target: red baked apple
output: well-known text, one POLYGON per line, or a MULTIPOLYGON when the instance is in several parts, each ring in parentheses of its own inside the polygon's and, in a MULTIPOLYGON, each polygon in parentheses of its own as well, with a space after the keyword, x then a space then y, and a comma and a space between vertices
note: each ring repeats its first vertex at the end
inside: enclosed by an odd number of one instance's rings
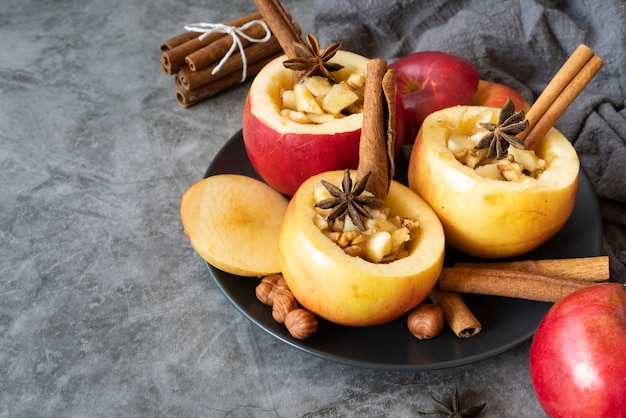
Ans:
POLYGON ((530 105, 521 94, 514 89, 506 85, 484 80, 480 80, 478 84, 478 88, 471 103, 474 106, 482 106, 500 108, 504 106, 509 97, 513 102, 516 110, 523 110, 526 114, 530 108, 530 105))
POLYGON ((626 357, 623 352, 626 347, 626 287, 617 283, 602 283, 574 292, 555 303, 540 323, 533 339, 530 351, 530 378, 539 403, 549 417, 626 417, 626 357))
MULTIPOLYGON (((342 109, 342 104, 355 98, 355 93, 341 88, 347 84, 353 86, 364 82, 368 58, 352 53, 339 50, 331 61, 345 66, 340 70, 332 73, 338 83, 331 85, 318 76, 295 86, 298 73, 284 67, 285 56, 276 59, 263 68, 255 78, 250 88, 243 111, 243 135, 246 151, 253 166, 262 179, 278 191, 289 196, 293 195, 300 184, 313 175, 332 170, 357 167, 362 118, 362 113, 358 109, 348 115, 342 109)), ((395 152, 399 154, 404 140, 404 111, 398 94, 396 100, 397 118, 395 152)), ((362 91, 356 95, 362 100, 362 91)))
POLYGON ((418 129, 426 116, 435 111, 456 105, 469 105, 477 90, 479 79, 479 73, 476 67, 465 59, 455 55, 438 51, 421 51, 402 57, 388 66, 395 70, 399 90, 406 113, 406 141, 412 144, 418 129))

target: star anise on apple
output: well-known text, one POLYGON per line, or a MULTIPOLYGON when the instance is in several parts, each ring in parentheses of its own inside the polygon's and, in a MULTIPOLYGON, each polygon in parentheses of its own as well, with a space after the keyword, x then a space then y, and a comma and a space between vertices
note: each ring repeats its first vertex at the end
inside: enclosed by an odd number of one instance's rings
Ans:
POLYGON ((485 406, 487 404, 485 403, 463 409, 462 410, 459 401, 458 388, 455 389, 451 407, 431 396, 431 399, 437 410, 436 412, 428 413, 420 412, 420 416, 441 417, 466 418, 474 418, 478 416, 485 406))
POLYGON ((371 195, 362 195, 365 190, 370 173, 369 172, 356 181, 354 185, 350 176, 350 171, 345 169, 341 189, 325 180, 321 180, 322 184, 333 197, 316 202, 315 207, 322 209, 333 209, 325 216, 326 220, 330 222, 347 213, 352 221, 361 231, 365 231, 365 225, 361 217, 372 218, 367 208, 378 207, 382 206, 384 202, 371 195))
POLYGON ((298 42, 294 44, 297 57, 287 60, 283 63, 284 67, 296 71, 301 71, 299 79, 311 76, 320 75, 325 77, 334 82, 334 76, 330 73, 340 70, 344 66, 328 61, 334 56, 341 46, 340 42, 335 43, 324 49, 320 49, 318 41, 314 35, 308 34, 306 39, 307 45, 298 42))
POLYGON ((507 156, 509 145, 519 149, 526 149, 525 143, 515 136, 526 130, 528 126, 528 120, 525 119, 525 115, 523 111, 515 112, 515 108, 513 103, 509 97, 499 115, 499 120, 497 124, 487 123, 480 123, 481 126, 489 131, 486 135, 482 137, 479 143, 475 148, 480 149, 489 148, 487 158, 503 159, 507 156))

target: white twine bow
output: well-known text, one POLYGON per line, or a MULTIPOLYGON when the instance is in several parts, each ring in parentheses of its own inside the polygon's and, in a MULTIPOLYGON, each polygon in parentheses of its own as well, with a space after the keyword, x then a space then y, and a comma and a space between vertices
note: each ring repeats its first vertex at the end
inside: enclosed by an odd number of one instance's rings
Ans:
POLYGON ((271 31, 265 22, 261 20, 252 20, 239 27, 225 25, 220 23, 196 23, 185 26, 185 30, 204 33, 197 39, 202 40, 210 34, 216 32, 224 33, 231 36, 233 40, 231 47, 218 64, 212 71, 211 74, 216 74, 232 55, 237 47, 242 57, 242 78, 240 82, 246 81, 247 73, 247 61, 241 39, 242 38, 254 43, 258 43, 267 42, 271 37, 271 31), (244 31, 255 24, 260 24, 266 32, 264 38, 253 38, 247 35, 244 31))

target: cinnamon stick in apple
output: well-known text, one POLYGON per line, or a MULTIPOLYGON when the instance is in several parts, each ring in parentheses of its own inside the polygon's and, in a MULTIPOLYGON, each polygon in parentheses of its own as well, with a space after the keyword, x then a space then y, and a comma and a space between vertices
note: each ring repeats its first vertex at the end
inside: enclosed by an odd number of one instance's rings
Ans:
POLYGON ((590 48, 584 45, 580 45, 559 70, 529 110, 526 116, 530 126, 518 136, 524 141, 528 149, 534 149, 536 145, 547 133, 570 105, 602 67, 604 63, 590 48))
POLYGON ((371 193, 377 198, 382 199, 386 197, 394 171, 393 160, 393 142, 395 138, 395 71, 387 69, 387 61, 380 59, 373 59, 368 62, 366 69, 364 92, 363 117, 359 149, 358 178, 371 172, 366 188, 371 193))
POLYGON ((468 338, 480 333, 482 326, 480 322, 472 313, 458 293, 454 292, 441 291, 437 285, 431 291, 429 296, 433 303, 439 306, 442 310, 446 321, 455 334, 460 338, 468 338))
POLYGON ((302 42, 300 31, 292 21, 290 16, 283 7, 278 0, 254 0, 263 18, 277 39, 288 58, 295 58, 296 54, 294 46, 294 42, 302 42))
MULTIPOLYGON (((171 49, 162 52, 161 61, 161 68, 164 74, 169 76, 176 74, 185 63, 185 57, 203 47, 212 43, 221 38, 226 36, 226 33, 216 32, 210 34, 201 40, 199 40, 199 36, 192 39, 171 49)), ((227 26, 232 26, 239 27, 253 20, 261 19, 262 17, 258 11, 226 23, 227 26)))

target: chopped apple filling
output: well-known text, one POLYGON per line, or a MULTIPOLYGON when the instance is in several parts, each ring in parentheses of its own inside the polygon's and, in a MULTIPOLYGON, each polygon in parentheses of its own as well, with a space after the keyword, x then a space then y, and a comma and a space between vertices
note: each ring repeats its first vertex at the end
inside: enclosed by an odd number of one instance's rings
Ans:
POLYGON ((504 159, 487 158, 488 149, 476 149, 476 147, 487 131, 477 124, 478 129, 473 135, 467 135, 457 132, 452 132, 447 141, 447 147, 459 162, 471 168, 475 169, 476 173, 485 178, 490 178, 495 180, 510 181, 521 181, 527 178, 536 178, 545 170, 546 164, 545 160, 541 159, 533 150, 526 150, 520 149, 510 146, 508 149, 508 155, 504 159))
POLYGON ((332 83, 324 76, 310 76, 295 84, 292 89, 285 89, 281 90, 282 106, 281 115, 298 123, 309 124, 321 124, 337 118, 341 118, 347 115, 362 112, 364 80, 364 75, 353 73, 345 80, 338 83, 332 83))
MULTIPOLYGON (((411 239, 419 233, 419 223, 417 219, 411 218, 403 218, 397 215, 390 214, 390 209, 386 207, 380 208, 366 208, 371 217, 364 219, 365 230, 361 230, 352 221, 350 217, 345 214, 331 221, 327 220, 325 216, 329 210, 316 208, 314 223, 326 236, 342 248, 346 254, 359 257, 374 263, 387 263, 409 256, 405 246, 411 239)), ((315 201, 320 201, 331 196, 324 187, 320 187, 315 190, 315 201)))

